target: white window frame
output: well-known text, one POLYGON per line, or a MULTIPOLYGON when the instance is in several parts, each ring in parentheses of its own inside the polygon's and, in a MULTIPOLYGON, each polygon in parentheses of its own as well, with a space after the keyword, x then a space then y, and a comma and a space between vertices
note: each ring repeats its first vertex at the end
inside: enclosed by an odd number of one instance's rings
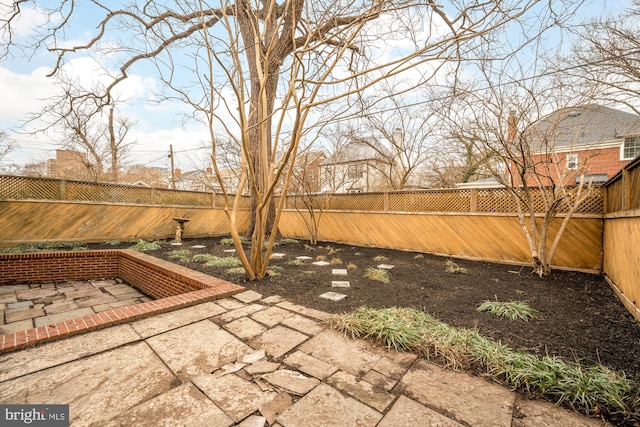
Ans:
POLYGON ((578 170, 579 160, 578 154, 576 153, 571 153, 566 155, 566 169, 569 170, 578 170))
POLYGON ((640 136, 632 136, 634 137, 629 137, 625 138, 620 148, 620 159, 623 160, 631 160, 640 155, 640 136), (625 150, 628 142, 629 142, 632 141, 636 144, 637 144, 636 151, 636 156, 633 156, 629 157, 625 156, 625 150))

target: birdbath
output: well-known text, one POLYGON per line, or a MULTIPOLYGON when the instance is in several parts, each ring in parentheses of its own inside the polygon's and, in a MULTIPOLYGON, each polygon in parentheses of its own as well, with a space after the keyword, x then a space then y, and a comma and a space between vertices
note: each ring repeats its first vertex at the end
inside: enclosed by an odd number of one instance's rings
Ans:
POLYGON ((177 222, 177 224, 175 234, 175 243, 180 243, 181 245, 182 240, 182 236, 184 229, 185 223, 190 221, 190 219, 175 217, 174 216, 173 220, 177 222))

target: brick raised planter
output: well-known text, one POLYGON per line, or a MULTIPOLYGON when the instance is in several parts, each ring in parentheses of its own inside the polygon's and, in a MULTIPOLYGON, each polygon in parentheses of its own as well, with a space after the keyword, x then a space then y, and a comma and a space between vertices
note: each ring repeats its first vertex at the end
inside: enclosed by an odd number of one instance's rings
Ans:
POLYGON ((242 291, 243 287, 220 279, 131 250, 106 250, 100 251, 58 252, 9 254, 0 254, 0 286, 10 284, 48 282, 68 280, 86 280, 118 277, 156 300, 110 310, 86 316, 0 336, 0 353, 8 352, 36 344, 61 338, 197 304, 226 297, 242 291))

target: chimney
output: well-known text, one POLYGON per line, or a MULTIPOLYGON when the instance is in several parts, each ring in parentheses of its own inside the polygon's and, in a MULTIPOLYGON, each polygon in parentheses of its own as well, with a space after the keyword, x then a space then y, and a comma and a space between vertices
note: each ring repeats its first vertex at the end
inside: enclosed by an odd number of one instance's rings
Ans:
POLYGON ((511 110, 509 114, 509 116, 507 122, 508 129, 507 130, 507 141, 510 142, 515 140, 517 136, 518 131, 517 126, 517 121, 516 112, 515 110, 511 110))

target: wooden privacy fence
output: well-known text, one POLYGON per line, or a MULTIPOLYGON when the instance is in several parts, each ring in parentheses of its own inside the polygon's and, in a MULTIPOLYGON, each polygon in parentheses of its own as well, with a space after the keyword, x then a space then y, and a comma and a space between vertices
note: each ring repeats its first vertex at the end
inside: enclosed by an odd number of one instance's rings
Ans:
MULTIPOLYGON (((201 207, 224 207, 224 196, 210 192, 203 192, 167 189, 108 183, 99 183, 41 178, 0 175, 0 200, 48 200, 97 202, 142 205, 180 206, 201 207)), ((248 197, 242 197, 241 208, 249 208, 249 202, 248 197)))
POLYGON ((603 259, 603 270, 608 281, 621 300, 636 319, 640 321, 640 156, 624 168, 606 184, 606 214, 604 218, 603 259))

